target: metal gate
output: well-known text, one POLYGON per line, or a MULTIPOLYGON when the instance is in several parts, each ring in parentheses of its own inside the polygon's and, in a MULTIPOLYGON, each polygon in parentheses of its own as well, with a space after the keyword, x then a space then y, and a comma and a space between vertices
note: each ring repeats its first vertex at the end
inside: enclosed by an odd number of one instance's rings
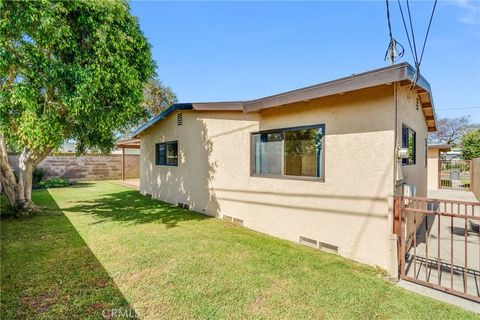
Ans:
POLYGON ((444 189, 463 190, 468 191, 470 190, 471 182, 471 160, 439 160, 439 188, 444 189))
POLYGON ((396 231, 399 237, 399 274, 400 278, 469 299, 480 302, 480 202, 466 202, 403 196, 395 199, 396 231))

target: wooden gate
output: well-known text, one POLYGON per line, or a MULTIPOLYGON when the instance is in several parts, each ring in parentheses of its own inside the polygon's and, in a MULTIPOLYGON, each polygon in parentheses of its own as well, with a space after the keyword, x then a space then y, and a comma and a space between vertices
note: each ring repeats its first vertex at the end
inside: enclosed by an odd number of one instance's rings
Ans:
POLYGON ((399 240, 399 277, 403 279, 479 302, 480 301, 480 202, 466 202, 403 196, 395 199, 396 230, 399 240))
POLYGON ((439 188, 442 189, 463 190, 468 191, 470 190, 471 182, 471 160, 439 160, 439 188))

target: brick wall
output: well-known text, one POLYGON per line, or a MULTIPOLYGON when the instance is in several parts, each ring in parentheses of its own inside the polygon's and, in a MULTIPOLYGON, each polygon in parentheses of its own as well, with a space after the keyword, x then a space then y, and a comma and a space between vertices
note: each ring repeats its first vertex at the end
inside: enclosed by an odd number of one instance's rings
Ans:
MULTIPOLYGON (((60 177, 72 180, 100 180, 121 179, 122 172, 121 169, 122 155, 112 154, 114 155, 87 155, 77 157, 71 154, 62 154, 55 156, 48 156, 40 163, 38 167, 47 170, 47 177, 60 177)), ((134 178, 139 178, 139 155, 125 155, 125 175, 127 179, 134 178)), ((9 160, 14 170, 18 170, 18 155, 10 155, 9 160)))

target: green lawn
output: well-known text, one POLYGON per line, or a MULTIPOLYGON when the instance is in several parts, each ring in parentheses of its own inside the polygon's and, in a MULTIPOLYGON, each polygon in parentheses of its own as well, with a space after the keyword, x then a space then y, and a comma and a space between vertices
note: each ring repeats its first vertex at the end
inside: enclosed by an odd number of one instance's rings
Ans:
POLYGON ((475 318, 474 314, 407 292, 387 281, 379 270, 332 255, 258 233, 141 196, 138 192, 110 182, 80 184, 69 188, 34 191, 34 201, 47 209, 35 216, 25 219, 2 219, 1 224, 1 319, 49 319, 102 318, 103 309, 120 309, 124 315, 128 311, 146 319, 197 318, 207 319, 244 318, 277 319, 302 319, 343 318, 460 319, 475 318))

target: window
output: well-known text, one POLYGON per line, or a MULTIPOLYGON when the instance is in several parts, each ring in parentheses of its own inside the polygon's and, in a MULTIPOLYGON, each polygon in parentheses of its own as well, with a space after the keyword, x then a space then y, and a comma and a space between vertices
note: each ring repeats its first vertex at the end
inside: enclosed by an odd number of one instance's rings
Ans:
POLYGON ((158 143, 155 146, 155 164, 158 165, 174 166, 178 166, 178 144, 177 140, 172 142, 158 143))
POLYGON ((403 127, 402 125, 402 148, 408 148, 408 158, 406 158, 402 159, 402 164, 405 165, 411 165, 416 163, 416 132, 404 125, 403 127))
POLYGON ((305 177, 318 177, 323 178, 323 147, 324 125, 312 126, 268 131, 252 134, 252 149, 253 157, 252 162, 253 168, 252 172, 256 175, 273 175, 305 177))

